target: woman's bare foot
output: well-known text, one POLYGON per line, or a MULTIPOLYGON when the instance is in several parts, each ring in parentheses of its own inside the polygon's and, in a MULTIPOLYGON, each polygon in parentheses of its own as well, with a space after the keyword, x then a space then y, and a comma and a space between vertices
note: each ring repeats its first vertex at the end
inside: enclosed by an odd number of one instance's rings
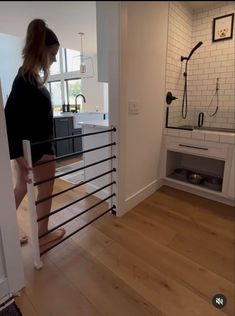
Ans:
POLYGON ((20 242, 21 246, 27 244, 28 242, 28 237, 25 235, 20 237, 20 242))
POLYGON ((44 246, 48 244, 56 241, 60 239, 64 236, 66 232, 64 228, 60 228, 62 229, 58 229, 39 239, 39 244, 40 246, 44 246))

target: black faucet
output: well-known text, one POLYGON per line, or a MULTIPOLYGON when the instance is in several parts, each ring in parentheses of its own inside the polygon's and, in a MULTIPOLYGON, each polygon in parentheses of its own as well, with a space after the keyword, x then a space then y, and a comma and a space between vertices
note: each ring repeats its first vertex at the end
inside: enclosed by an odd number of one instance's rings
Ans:
POLYGON ((70 112, 70 105, 69 104, 65 105, 67 104, 63 104, 62 107, 62 112, 70 112))
POLYGON ((203 126, 204 118, 204 113, 202 112, 200 112, 198 116, 198 127, 202 127, 203 126))
POLYGON ((83 99, 84 103, 86 103, 86 99, 84 95, 82 94, 78 94, 77 96, 76 94, 75 101, 75 105, 77 110, 77 99, 80 95, 83 99))

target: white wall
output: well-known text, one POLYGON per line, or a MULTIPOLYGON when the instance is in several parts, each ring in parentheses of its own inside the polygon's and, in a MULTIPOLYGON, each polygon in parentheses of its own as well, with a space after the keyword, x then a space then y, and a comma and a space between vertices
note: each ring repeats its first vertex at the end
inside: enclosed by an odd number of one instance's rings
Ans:
POLYGON ((84 32, 83 42, 84 50, 84 54, 93 57, 94 55, 95 78, 84 79, 82 84, 83 88, 83 93, 86 98, 89 110, 95 111, 97 104, 102 110, 104 105, 103 84, 97 81, 97 63, 96 59, 97 53, 96 22, 96 10, 95 1, 62 1, 58 2, 50 1, 33 1, 29 2, 23 1, 0 1, 0 33, 4 33, 16 36, 22 39, 24 39, 29 22, 35 18, 40 18, 45 19, 48 25, 58 36, 61 46, 64 47, 76 50, 80 50, 80 39, 79 32, 84 32))
MULTIPOLYGON (((187 57, 192 47, 193 14, 191 9, 187 8, 184 4, 177 1, 170 1, 169 8, 169 23, 167 39, 168 39, 167 50, 166 80, 166 92, 171 91, 173 95, 179 99, 173 101, 169 107, 169 111, 170 113, 168 123, 169 126, 177 126, 185 124, 184 120, 181 119, 181 107, 184 89, 184 78, 183 74, 185 70, 185 61, 181 63, 181 56, 187 57)), ((187 110, 187 123, 190 124, 193 118, 191 111, 187 110)), ((191 63, 198 53, 196 50, 189 63, 188 68, 188 73, 191 72, 191 63)), ((188 103, 190 103, 190 92, 188 92, 188 103)))
POLYGON ((140 202, 160 187, 159 165, 162 135, 165 85, 165 73, 168 18, 168 2, 118 1, 109 2, 99 1, 97 7, 99 28, 105 27, 108 21, 112 21, 112 28, 99 33, 104 45, 104 58, 99 62, 104 68, 100 70, 104 78, 108 78, 109 90, 109 113, 111 125, 117 126, 117 131, 114 137, 118 144, 115 153, 118 158, 114 163, 118 173, 118 184, 115 192, 118 197, 118 215, 122 215, 140 202), (128 104, 131 100, 139 105, 139 114, 133 115, 128 114, 128 104))
POLYGON ((164 119, 163 115, 165 94, 165 72, 167 41, 168 13, 168 2, 155 1, 153 2, 127 2, 121 2, 121 37, 120 96, 120 167, 121 172, 119 180, 120 198, 122 202, 120 206, 120 212, 124 212, 128 210, 152 193, 160 186, 160 181, 158 169, 160 157, 162 134, 162 130, 164 119), (128 114, 128 103, 131 101, 137 102, 139 109, 139 114, 134 115, 128 114))
POLYGON ((233 25, 233 38, 231 39, 212 42, 212 23, 214 18, 232 13, 235 13, 235 1, 225 5, 222 2, 220 8, 203 9, 195 11, 193 15, 193 21, 192 44, 194 45, 201 40, 203 44, 192 64, 192 71, 189 79, 192 83, 191 88, 192 107, 195 108, 196 115, 202 111, 205 113, 204 121, 204 125, 209 126, 215 126, 225 128, 231 128, 235 129, 235 80, 235 22, 233 25), (216 97, 212 98, 215 92, 217 77, 219 80, 219 89, 218 93, 219 97, 218 110, 217 114, 213 117, 209 117, 207 111, 209 104, 212 103, 208 112, 212 114, 215 110, 217 103, 216 97))
POLYGON ((103 85, 104 93, 104 112, 107 113, 109 112, 109 85, 108 83, 104 83, 103 85))
POLYGON ((12 84, 19 67, 21 66, 22 62, 21 53, 23 46, 23 40, 18 37, 6 34, 0 33, 0 61, 1 59, 0 68, 0 79, 2 83, 2 88, 3 100, 4 106, 11 90, 12 84))

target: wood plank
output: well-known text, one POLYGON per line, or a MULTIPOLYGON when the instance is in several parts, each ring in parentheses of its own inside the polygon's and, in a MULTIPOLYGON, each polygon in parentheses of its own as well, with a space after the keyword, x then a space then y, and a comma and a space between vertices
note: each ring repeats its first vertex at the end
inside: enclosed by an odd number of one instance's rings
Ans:
POLYGON ((188 220, 181 217, 175 212, 171 209, 170 211, 167 207, 161 206, 157 206, 151 202, 143 202, 143 204, 134 208, 133 211, 146 217, 150 219, 154 222, 155 221, 164 226, 170 227, 172 229, 183 235, 189 239, 194 239, 200 241, 210 249, 212 247, 216 253, 220 256, 224 256, 230 259, 234 260, 234 247, 235 243, 232 239, 218 233, 216 226, 210 227, 210 230, 204 227, 200 226, 197 222, 188 220), (216 244, 216 247, 213 246, 216 244))
MULTIPOLYGON (((98 255, 98 259, 104 264, 127 284, 134 289, 143 297, 159 309, 165 315, 179 315, 184 316, 209 315, 213 316, 218 315, 222 315, 226 312, 224 309, 224 313, 216 312, 211 303, 211 299, 206 297, 202 297, 193 291, 190 290, 168 276, 164 273, 160 272, 157 267, 153 267, 148 264, 137 256, 131 254, 128 249, 126 249, 115 242, 98 255)), ((230 306, 226 308, 229 311, 230 306)))
POLYGON ((121 218, 114 221, 111 218, 105 217, 102 222, 100 221, 94 224, 94 226, 105 234, 110 238, 114 240, 129 251, 131 254, 136 255, 151 266, 156 268, 163 273, 180 284, 201 296, 211 299, 215 293, 226 293, 227 297, 232 301, 234 290, 234 284, 214 273, 208 270, 204 267, 172 250, 157 243, 157 241, 153 241, 146 236, 124 225, 121 218))
POLYGON ((15 300, 16 303, 22 314, 22 315, 27 316, 40 316, 34 307, 31 303, 31 302, 29 298, 25 292, 25 290, 24 288, 21 292, 20 290, 20 297, 16 297, 15 300))
POLYGON ((163 186, 158 192, 147 199, 148 203, 153 203, 157 208, 162 207, 170 212, 174 214, 178 217, 196 223, 205 229, 209 231, 213 228, 215 232, 226 238, 229 238, 235 241, 235 214, 234 207, 230 206, 207 199, 185 192, 175 189, 163 186))
POLYGON ((63 256, 60 261, 56 260, 54 263, 66 277, 79 291, 83 292, 87 299, 93 303, 102 315, 108 315, 117 316, 124 315, 147 316, 151 315, 162 316, 164 315, 154 307, 134 290, 128 286, 113 273, 103 265, 98 262, 95 257, 91 256, 85 252, 81 252, 78 247, 74 247, 74 250, 67 256, 63 256))
POLYGON ((187 209, 192 208, 196 213, 199 210, 203 210, 202 215, 207 216, 213 215, 215 217, 223 218, 229 221, 234 221, 235 219, 234 207, 215 201, 206 198, 200 197, 191 193, 190 193, 166 186, 162 186, 157 192, 157 194, 153 194, 152 196, 148 198, 148 201, 156 202, 157 204, 172 207, 173 204, 175 210, 177 210, 177 213, 181 211, 187 216, 191 216, 187 209))
POLYGON ((176 230, 172 227, 172 228, 167 227, 167 225, 163 225, 163 224, 156 221, 150 220, 152 219, 148 217, 136 212, 131 211, 124 215, 121 222, 126 225, 130 227, 131 227, 138 232, 139 231, 153 240, 157 240, 158 244, 166 245, 173 239, 176 234, 176 230))
MULTIPOLYGON (((42 269, 38 271, 35 270, 27 258, 30 257, 30 247, 24 247, 23 250, 25 261, 25 267, 27 283, 24 292, 27 297, 34 308, 40 316, 53 316, 64 315, 69 316, 86 315, 99 316, 101 315, 94 306, 73 284, 59 268, 49 260, 44 261, 44 265, 42 269)), ((31 316, 31 314, 26 314, 23 316, 31 316)), ((19 302, 21 302, 21 298, 19 298, 19 302)))
POLYGON ((233 249, 229 257, 223 250, 220 254, 216 249, 217 247, 216 242, 209 248, 206 239, 204 244, 202 240, 197 240, 197 238, 186 238, 185 235, 177 234, 175 238, 169 243, 168 247, 173 250, 191 260, 210 270, 211 271, 233 283, 235 282, 235 272, 234 268, 235 264, 235 249, 233 249))

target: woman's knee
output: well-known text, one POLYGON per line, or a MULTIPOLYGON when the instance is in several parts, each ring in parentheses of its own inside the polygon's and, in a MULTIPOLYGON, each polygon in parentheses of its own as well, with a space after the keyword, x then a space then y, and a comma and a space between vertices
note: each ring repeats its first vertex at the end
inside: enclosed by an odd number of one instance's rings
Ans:
POLYGON ((14 188, 14 193, 16 206, 17 210, 21 202, 25 196, 27 192, 27 187, 25 181, 23 182, 17 182, 14 188))
MULTIPOLYGON (((52 194, 54 185, 54 180, 53 178, 55 174, 55 162, 53 161, 45 164, 34 167, 34 177, 37 182, 43 181, 48 179, 52 179, 37 186, 38 193, 41 197, 46 196, 48 196, 52 194)), ((42 160, 40 161, 45 161, 50 160, 54 158, 54 156, 48 155, 44 155, 42 160)))
POLYGON ((20 182, 16 182, 15 189, 18 190, 23 191, 21 192, 26 192, 27 190, 27 186, 25 181, 18 181, 20 182))
POLYGON ((15 179, 14 184, 15 190, 25 192, 25 194, 27 190, 27 186, 26 181, 22 172, 21 173, 21 169, 18 167, 15 168, 14 181, 15 179))
POLYGON ((40 196, 42 198, 52 195, 54 186, 54 181, 50 181, 45 183, 44 183, 37 186, 38 196, 40 196))

